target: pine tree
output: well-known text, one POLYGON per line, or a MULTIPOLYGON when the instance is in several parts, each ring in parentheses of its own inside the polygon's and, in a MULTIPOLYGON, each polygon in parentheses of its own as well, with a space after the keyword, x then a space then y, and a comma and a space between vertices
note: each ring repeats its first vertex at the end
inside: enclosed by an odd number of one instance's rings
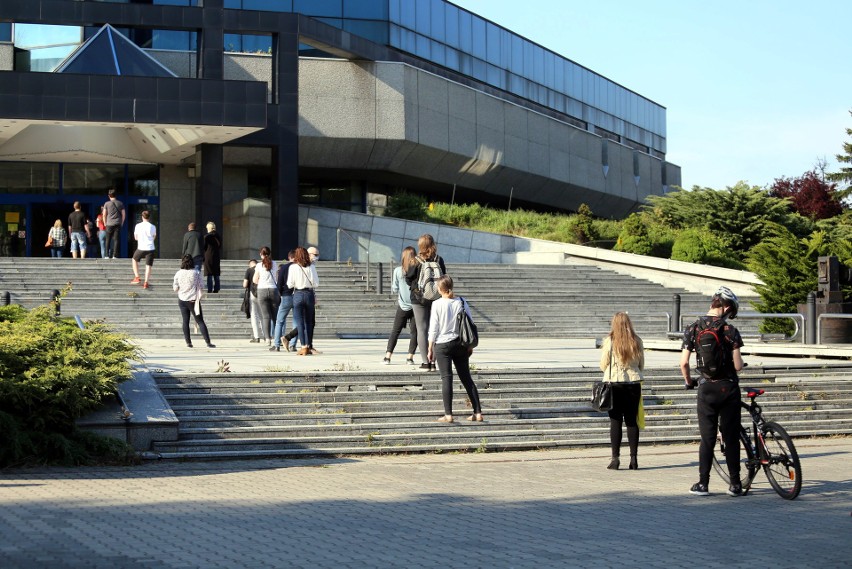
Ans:
MULTIPOLYGON (((852 142, 847 142, 843 144, 843 153, 835 156, 840 164, 846 164, 846 166, 841 166, 839 172, 835 172, 826 174, 826 178, 830 181, 848 183, 852 189, 852 142)), ((846 131, 847 135, 852 136, 852 128, 847 128, 846 131)), ((852 111, 849 112, 852 116, 852 111)))

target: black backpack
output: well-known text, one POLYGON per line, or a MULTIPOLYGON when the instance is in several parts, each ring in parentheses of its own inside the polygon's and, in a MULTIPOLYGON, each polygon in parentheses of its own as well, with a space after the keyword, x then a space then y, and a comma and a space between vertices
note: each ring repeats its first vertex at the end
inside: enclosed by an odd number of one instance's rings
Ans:
POLYGON ((724 344, 725 340, 723 329, 726 323, 724 318, 715 321, 709 321, 705 319, 699 320, 696 329, 695 345, 697 364, 697 368, 704 377, 711 379, 725 378, 728 371, 729 354, 724 344))

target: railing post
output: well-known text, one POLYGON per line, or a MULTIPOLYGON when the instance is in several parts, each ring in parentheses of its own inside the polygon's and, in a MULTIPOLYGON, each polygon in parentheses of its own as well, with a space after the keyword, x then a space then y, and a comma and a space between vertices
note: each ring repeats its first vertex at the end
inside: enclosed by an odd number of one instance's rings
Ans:
POLYGON ((383 295, 383 263, 379 262, 377 265, 376 291, 378 295, 383 295))
POLYGON ((806 316, 807 320, 806 333, 806 342, 810 344, 817 344, 817 328, 816 293, 812 291, 808 293, 806 303, 806 316))
POLYGON ((671 320, 669 324, 669 332, 680 332, 680 318, 681 302, 681 298, 679 294, 673 294, 672 300, 673 298, 672 313, 671 320))
POLYGON ((61 312, 61 292, 57 289, 53 289, 51 292, 51 302, 53 303, 55 311, 55 315, 59 316, 61 312))

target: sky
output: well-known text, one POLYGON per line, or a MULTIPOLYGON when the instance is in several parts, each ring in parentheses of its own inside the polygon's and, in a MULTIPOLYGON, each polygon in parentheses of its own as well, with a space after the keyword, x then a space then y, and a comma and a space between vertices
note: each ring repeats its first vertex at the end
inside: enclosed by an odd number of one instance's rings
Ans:
POLYGON ((753 186, 766 187, 779 177, 797 177, 813 169, 821 159, 828 163, 828 172, 839 169, 836 157, 845 142, 852 142, 845 129, 852 128, 852 47, 848 40, 852 17, 852 1, 846 0, 715 0, 711 2, 679 0, 451 0, 458 5, 511 30, 667 108, 667 160, 682 168, 682 186, 722 189, 743 181, 753 186))

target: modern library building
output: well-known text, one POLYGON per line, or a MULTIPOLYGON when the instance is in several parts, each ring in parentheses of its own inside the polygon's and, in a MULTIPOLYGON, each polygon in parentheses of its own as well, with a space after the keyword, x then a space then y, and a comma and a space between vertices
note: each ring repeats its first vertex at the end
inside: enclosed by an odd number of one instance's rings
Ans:
POLYGON ((0 5, 0 230, 3 255, 47 256, 43 243, 55 219, 66 220, 76 200, 93 219, 113 187, 129 213, 121 244, 123 257, 134 249, 132 227, 146 209, 159 229, 159 255, 177 257, 188 222, 215 222, 222 232, 225 258, 237 258, 260 245, 271 245, 276 257, 299 242, 299 204, 381 215, 389 197, 402 190, 437 200, 569 212, 586 203, 598 217, 620 218, 636 210, 646 197, 680 184, 680 167, 666 162, 666 111, 663 106, 539 44, 444 0, 1 0, 0 5))

